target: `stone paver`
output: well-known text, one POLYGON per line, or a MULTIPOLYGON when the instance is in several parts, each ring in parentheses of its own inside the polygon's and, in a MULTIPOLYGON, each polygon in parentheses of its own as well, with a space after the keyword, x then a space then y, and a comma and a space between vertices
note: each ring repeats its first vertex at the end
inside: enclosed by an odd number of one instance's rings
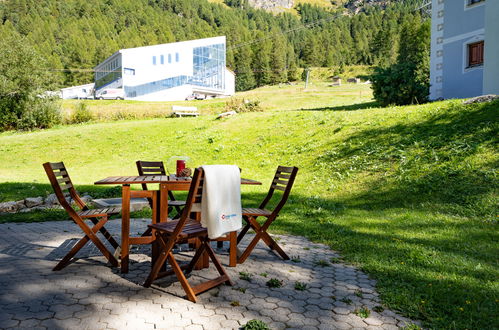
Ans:
MULTIPOLYGON (((159 280, 150 288, 141 287, 150 269, 150 246, 132 247, 130 274, 121 274, 117 268, 110 267, 94 246, 89 244, 78 255, 79 259, 61 271, 55 272, 51 270, 81 236, 79 229, 70 221, 23 224, 0 224, 0 328, 31 328, 146 329, 237 329, 252 319, 263 320, 273 329, 340 329, 363 328, 393 329, 404 326, 412 321, 389 310, 378 313, 372 311, 366 320, 354 314, 356 310, 380 305, 374 281, 353 266, 328 262, 339 255, 324 245, 314 244, 302 237, 276 236, 292 260, 284 261, 260 243, 245 263, 234 268, 228 267, 228 249, 216 249, 235 285, 218 287, 200 295, 198 304, 194 304, 184 299, 184 291, 174 277, 159 280), (272 278, 280 279, 284 285, 280 288, 269 289, 265 283, 272 278), (239 279, 239 272, 251 273, 251 282, 239 279), (294 289, 297 282, 305 284, 305 290, 301 291, 294 289)), ((193 284, 217 273, 212 265, 209 269, 194 272, 188 279, 193 284)), ((141 233, 149 221, 144 219, 133 219, 131 233, 141 233)), ((107 227, 119 239, 120 220, 111 220, 107 227)), ((192 254, 185 245, 179 251, 179 260, 192 254)), ((242 248, 250 241, 250 235, 242 244, 242 248)))

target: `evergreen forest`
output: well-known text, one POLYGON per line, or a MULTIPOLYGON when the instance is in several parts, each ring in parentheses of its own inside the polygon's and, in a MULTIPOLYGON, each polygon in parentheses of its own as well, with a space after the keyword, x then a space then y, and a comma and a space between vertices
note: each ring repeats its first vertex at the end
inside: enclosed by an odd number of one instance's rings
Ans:
POLYGON ((247 6, 244 1, 228 1, 221 3, 213 3, 202 0, 8 0, 0 2, 0 39, 14 36, 21 38, 36 50, 41 59, 38 70, 49 72, 55 87, 69 86, 93 81, 93 68, 104 59, 120 49, 223 35, 227 36, 227 66, 237 74, 236 90, 246 90, 261 86, 299 79, 298 68, 315 67, 335 67, 341 71, 342 66, 358 64, 382 66, 389 66, 396 61, 400 42, 404 39, 402 26, 420 17, 415 1, 395 1, 385 8, 378 6, 365 7, 361 12, 355 15, 343 9, 332 9, 300 3, 295 10, 299 14, 287 13, 274 14, 247 6))

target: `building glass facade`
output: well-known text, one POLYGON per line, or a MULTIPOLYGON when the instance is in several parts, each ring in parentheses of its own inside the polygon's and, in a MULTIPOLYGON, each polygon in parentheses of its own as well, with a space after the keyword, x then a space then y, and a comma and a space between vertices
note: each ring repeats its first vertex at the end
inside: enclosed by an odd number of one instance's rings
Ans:
POLYGON ((104 64, 100 69, 96 71, 95 76, 95 88, 96 90, 122 78, 122 63, 121 58, 122 57, 118 56, 104 64))
MULTIPOLYGON (((128 97, 137 97, 188 84, 223 91, 225 88, 225 66, 226 62, 225 55, 225 43, 193 48, 193 76, 182 75, 134 86, 125 86, 125 92, 128 97)), ((175 53, 175 61, 179 61, 179 53, 175 53)), ((169 63, 172 55, 168 54, 169 63)))
POLYGON ((193 68, 194 70, 191 84, 216 89, 225 89, 225 81, 224 77, 226 61, 225 58, 225 44, 215 44, 203 47, 198 47, 193 49, 193 68))

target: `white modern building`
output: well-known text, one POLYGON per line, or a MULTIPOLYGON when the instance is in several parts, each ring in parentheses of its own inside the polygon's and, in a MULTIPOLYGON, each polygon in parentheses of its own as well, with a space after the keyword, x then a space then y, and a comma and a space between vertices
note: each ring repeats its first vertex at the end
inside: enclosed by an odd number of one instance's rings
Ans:
POLYGON ((432 34, 431 47, 430 94, 431 99, 467 98, 487 94, 499 94, 499 0, 432 0, 432 34))
POLYGON ((124 88, 125 99, 133 100, 154 101, 169 101, 184 100, 194 95, 202 95, 208 97, 215 97, 233 95, 235 91, 235 78, 234 73, 226 68, 226 36, 217 37, 149 46, 119 50, 105 60, 95 68, 95 90, 97 95, 106 89, 124 88))

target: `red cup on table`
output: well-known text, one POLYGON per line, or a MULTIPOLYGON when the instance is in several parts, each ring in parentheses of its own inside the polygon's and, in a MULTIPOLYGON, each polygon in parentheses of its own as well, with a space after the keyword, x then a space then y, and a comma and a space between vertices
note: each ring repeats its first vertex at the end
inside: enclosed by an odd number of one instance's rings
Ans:
POLYGON ((177 177, 179 177, 181 176, 181 172, 185 169, 185 160, 177 160, 176 163, 176 173, 177 177))

